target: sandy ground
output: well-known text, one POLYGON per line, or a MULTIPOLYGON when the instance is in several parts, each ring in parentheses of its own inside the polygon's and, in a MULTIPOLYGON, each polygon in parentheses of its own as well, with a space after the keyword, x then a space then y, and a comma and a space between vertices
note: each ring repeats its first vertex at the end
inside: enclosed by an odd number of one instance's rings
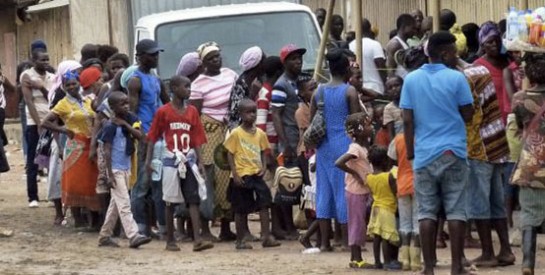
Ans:
MULTIPOLYGON (((165 242, 155 241, 137 250, 128 248, 128 240, 120 240, 122 248, 97 248, 97 235, 90 233, 78 233, 71 228, 53 226, 54 209, 47 206, 47 202, 41 202, 40 208, 32 209, 27 208, 22 152, 12 144, 6 147, 12 171, 0 176, 0 226, 14 230, 13 236, 0 239, 0 274, 223 274, 356 274, 363 271, 353 271, 347 267, 350 254, 340 252, 305 255, 301 254, 301 246, 296 242, 283 242, 279 248, 262 249, 258 243, 254 243, 254 249, 249 251, 236 251, 232 243, 219 243, 214 249, 198 253, 191 252, 191 243, 181 243, 182 252, 168 252, 164 250, 165 242)), ((508 267, 478 270, 476 274, 518 274, 522 257, 520 248, 514 248, 517 258, 517 265, 508 267)), ((448 249, 443 249, 439 252, 439 265, 436 274, 449 274, 450 253, 448 249)), ((538 259, 536 274, 545 274, 545 263, 543 251, 538 251, 538 259)), ((391 272, 366 270, 364 274, 414 274, 411 272, 391 272)), ((39 188, 41 197, 45 198, 46 185, 41 181, 39 188)), ((477 256, 478 250, 465 250, 470 259, 477 256)), ((251 227, 254 233, 260 232, 258 222, 252 222, 251 227)), ((364 258, 372 260, 372 252, 364 252, 364 258)), ((544 236, 540 236, 540 242, 545 243, 544 236)))

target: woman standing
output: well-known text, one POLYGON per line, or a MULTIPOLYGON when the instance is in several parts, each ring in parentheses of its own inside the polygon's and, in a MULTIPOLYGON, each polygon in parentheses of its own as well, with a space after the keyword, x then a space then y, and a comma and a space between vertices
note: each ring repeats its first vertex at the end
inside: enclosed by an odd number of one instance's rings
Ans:
POLYGON ((323 100, 324 104, 323 115, 327 126, 326 135, 317 148, 316 156, 317 186, 317 215, 320 225, 322 251, 332 251, 329 238, 330 225, 331 219, 335 218, 340 223, 343 234, 343 244, 347 237, 347 212, 344 186, 344 172, 335 166, 335 161, 347 151, 351 142, 343 127, 346 117, 350 114, 360 111, 359 97, 355 88, 346 83, 350 75, 349 61, 342 50, 332 50, 326 56, 329 64, 331 75, 331 81, 318 89, 311 102, 311 118, 316 114, 318 101, 323 100))
POLYGON ((75 227, 82 227, 85 223, 81 215, 81 208, 84 207, 88 209, 92 212, 92 225, 93 229, 97 229, 101 226, 97 223, 98 217, 96 211, 100 210, 100 202, 96 194, 95 189, 98 172, 96 164, 89 159, 89 152, 93 125, 94 113, 91 107, 91 99, 87 98, 83 98, 80 94, 80 86, 78 73, 73 72, 67 72, 63 77, 62 85, 66 93, 66 97, 59 101, 49 114, 45 117, 41 126, 54 132, 65 134, 68 138, 64 150, 64 157, 62 177, 61 181, 62 191, 62 201, 66 206, 71 207, 72 214, 75 220, 75 227), (59 118, 64 123, 64 127, 59 125, 59 118))
MULTIPOLYGON (((62 150, 66 137, 63 135, 56 134, 51 144, 48 173, 48 190, 47 195, 48 201, 52 201, 54 204, 56 215, 54 221, 54 225, 60 225, 64 219, 64 216, 62 208, 61 195, 61 184, 62 158, 61 159, 62 150)), ((80 68, 81 68, 81 64, 74 60, 69 60, 61 62, 58 66, 58 69, 55 76, 55 84, 50 91, 49 95, 50 97, 49 108, 53 109, 57 104, 61 100, 66 96, 66 92, 63 90, 62 83, 62 78, 65 73, 70 72, 74 72, 80 68)), ((58 123, 62 126, 62 121, 58 123)))
MULTIPOLYGON (((229 106, 231 91, 238 76, 235 72, 227 68, 222 68, 222 60, 219 46, 214 42, 208 42, 199 46, 197 50, 199 56, 203 63, 204 72, 193 81, 191 91, 190 104, 194 105, 201 114, 201 120, 204 126, 208 143, 202 146, 202 155, 207 177, 207 187, 214 188, 215 196, 208 198, 204 203, 214 207, 214 214, 221 219, 221 229, 219 239, 227 241, 236 239, 236 235, 230 230, 230 205, 226 196, 230 173, 228 167, 219 167, 215 161, 214 154, 221 147, 226 135, 227 129, 227 116, 229 112, 229 106)), ((210 239, 214 239, 209 230, 208 222, 202 224, 203 237, 210 239)), ((214 217, 205 217, 210 220, 214 217)))
POLYGON ((519 129, 523 130, 522 139, 522 150, 511 181, 520 187, 519 194, 519 202, 521 207, 520 224, 522 231, 522 249, 523 253, 522 274, 529 275, 534 273, 536 246, 536 238, 537 228, 541 226, 545 220, 545 176, 545 144, 543 140, 545 136, 545 121, 544 117, 545 111, 545 56, 542 54, 526 57, 526 75, 533 87, 516 93, 513 98, 513 107, 519 129))

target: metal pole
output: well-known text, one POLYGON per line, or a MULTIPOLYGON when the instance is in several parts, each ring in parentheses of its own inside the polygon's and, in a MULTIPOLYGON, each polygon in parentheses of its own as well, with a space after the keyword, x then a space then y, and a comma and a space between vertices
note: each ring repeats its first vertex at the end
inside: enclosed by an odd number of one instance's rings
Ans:
POLYGON ((324 55, 328 39, 329 39, 329 32, 330 26, 335 4, 335 0, 330 0, 326 15, 325 22, 323 28, 322 37, 316 63, 315 66, 314 74, 314 78, 318 81, 320 76, 321 76, 321 71, 323 63, 324 55))
POLYGON ((435 32, 439 31, 439 27, 440 7, 440 1, 438 0, 428 0, 429 12, 429 16, 430 14, 433 18, 433 32, 435 32))
POLYGON ((353 1, 354 13, 354 17, 353 21, 355 22, 356 42, 356 53, 357 61, 360 66, 362 66, 362 56, 363 52, 362 45, 362 1, 360 0, 355 0, 353 1))

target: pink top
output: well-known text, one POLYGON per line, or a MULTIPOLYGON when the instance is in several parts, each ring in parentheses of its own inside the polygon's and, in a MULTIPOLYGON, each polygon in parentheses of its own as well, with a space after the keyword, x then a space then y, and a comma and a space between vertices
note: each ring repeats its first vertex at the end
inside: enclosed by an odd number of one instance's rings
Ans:
POLYGON ((368 194, 370 191, 367 185, 367 175, 373 172, 373 170, 368 160, 368 154, 367 149, 363 147, 356 143, 351 143, 347 152, 347 153, 356 157, 347 162, 347 166, 352 169, 356 171, 365 182, 365 186, 363 186, 356 180, 352 174, 346 173, 345 180, 346 185, 345 190, 350 193, 360 195, 364 194, 368 194))
POLYGON ((230 94, 233 87, 238 76, 235 72, 227 68, 221 68, 220 74, 213 76, 209 76, 202 74, 197 77, 191 84, 191 93, 190 100, 203 100, 201 113, 209 116, 218 121, 223 121, 228 113, 229 109, 230 94))
POLYGON ((485 59, 481 57, 474 62, 474 64, 481 65, 487 68, 492 78, 494 84, 499 105, 502 115, 502 119, 505 125, 506 123, 508 114, 511 113, 511 104, 507 93, 504 87, 503 74, 503 70, 494 66, 489 62, 485 59))

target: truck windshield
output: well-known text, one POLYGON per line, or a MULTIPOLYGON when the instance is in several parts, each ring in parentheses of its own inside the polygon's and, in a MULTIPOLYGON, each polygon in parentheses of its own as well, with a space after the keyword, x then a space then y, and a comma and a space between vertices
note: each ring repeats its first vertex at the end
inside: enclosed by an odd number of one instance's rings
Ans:
POLYGON ((308 52, 304 55, 303 70, 310 70, 314 68, 320 40, 318 31, 310 14, 303 12, 279 12, 273 13, 242 15, 201 19, 188 21, 182 21, 160 25, 156 32, 156 40, 165 51, 160 54, 158 73, 163 78, 169 78, 174 74, 180 59, 184 54, 195 50, 201 44, 208 41, 215 41, 220 45, 223 63, 223 67, 228 67, 240 73, 240 67, 238 63, 241 54, 248 48, 256 45, 261 47, 267 56, 278 55, 282 46, 291 43, 306 48, 308 52))

